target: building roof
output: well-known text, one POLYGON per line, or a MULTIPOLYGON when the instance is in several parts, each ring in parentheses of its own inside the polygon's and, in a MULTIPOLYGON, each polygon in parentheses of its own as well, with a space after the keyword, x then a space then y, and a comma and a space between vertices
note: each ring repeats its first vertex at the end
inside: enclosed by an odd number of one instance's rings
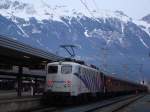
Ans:
POLYGON ((0 35, 0 61, 3 61, 8 63, 12 63, 16 65, 20 64, 22 65, 26 65, 45 62, 50 62, 60 60, 64 59, 63 58, 54 54, 50 53, 50 52, 35 48, 29 45, 23 44, 25 43, 19 42, 17 41, 12 39, 5 36, 0 35))

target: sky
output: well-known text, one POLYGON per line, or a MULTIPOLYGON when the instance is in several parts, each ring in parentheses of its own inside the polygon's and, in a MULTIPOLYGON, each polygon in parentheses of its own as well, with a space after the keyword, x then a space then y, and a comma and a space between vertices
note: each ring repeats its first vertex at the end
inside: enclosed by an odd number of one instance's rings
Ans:
POLYGON ((134 19, 140 19, 148 14, 150 14, 150 0, 21 0, 24 1, 31 2, 35 4, 40 4, 40 1, 42 1, 46 2, 51 5, 64 5, 68 7, 70 9, 83 10, 87 10, 83 4, 80 2, 82 1, 87 4, 88 8, 91 10, 95 9, 98 10, 107 10, 105 11, 109 10, 111 11, 120 10, 122 11, 130 17, 134 19))

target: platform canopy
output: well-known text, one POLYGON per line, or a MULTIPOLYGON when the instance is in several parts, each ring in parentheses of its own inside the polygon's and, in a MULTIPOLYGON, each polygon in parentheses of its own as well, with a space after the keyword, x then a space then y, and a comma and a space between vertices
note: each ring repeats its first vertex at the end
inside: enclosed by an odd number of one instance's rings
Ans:
POLYGON ((0 63, 5 63, 22 66, 41 65, 40 64, 56 61, 58 60, 62 60, 63 58, 54 54, 50 53, 51 52, 41 50, 25 44, 12 39, 4 36, 0 35, 0 63))

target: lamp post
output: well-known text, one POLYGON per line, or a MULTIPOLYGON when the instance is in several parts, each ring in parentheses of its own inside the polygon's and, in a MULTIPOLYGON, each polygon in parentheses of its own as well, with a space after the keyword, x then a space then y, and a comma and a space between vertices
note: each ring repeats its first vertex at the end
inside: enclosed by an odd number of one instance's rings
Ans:
POLYGON ((139 72, 140 72, 142 79, 142 83, 144 86, 145 82, 144 79, 144 75, 142 74, 143 64, 140 64, 139 72))

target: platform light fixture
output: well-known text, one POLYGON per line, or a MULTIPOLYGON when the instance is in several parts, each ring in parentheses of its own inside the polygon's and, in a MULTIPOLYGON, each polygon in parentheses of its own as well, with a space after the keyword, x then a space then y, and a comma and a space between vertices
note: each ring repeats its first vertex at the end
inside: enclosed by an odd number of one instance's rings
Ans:
POLYGON ((31 58, 28 56, 26 56, 24 55, 23 57, 27 59, 31 58))
POLYGON ((44 60, 43 62, 42 60, 42 63, 46 63, 48 62, 44 60))

